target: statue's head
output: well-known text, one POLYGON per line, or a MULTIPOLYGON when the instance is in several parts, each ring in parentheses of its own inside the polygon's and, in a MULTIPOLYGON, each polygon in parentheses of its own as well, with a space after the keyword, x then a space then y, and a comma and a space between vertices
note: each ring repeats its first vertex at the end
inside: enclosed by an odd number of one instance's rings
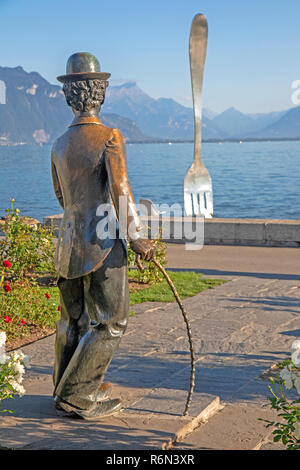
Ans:
POLYGON ((105 91, 108 84, 107 80, 110 76, 110 74, 101 72, 99 63, 96 57, 89 53, 74 53, 68 60, 66 68, 66 75, 57 77, 58 80, 63 83, 63 91, 65 95, 67 103, 71 106, 75 114, 80 113, 88 113, 97 114, 105 98, 105 91))

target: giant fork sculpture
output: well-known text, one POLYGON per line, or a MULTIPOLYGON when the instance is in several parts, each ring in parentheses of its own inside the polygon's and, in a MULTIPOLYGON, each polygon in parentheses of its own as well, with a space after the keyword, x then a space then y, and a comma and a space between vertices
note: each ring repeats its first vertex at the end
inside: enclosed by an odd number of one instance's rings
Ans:
POLYGON ((190 65, 192 89, 194 117, 194 160, 184 179, 184 203, 185 213, 187 216, 200 215, 207 218, 211 218, 213 214, 213 197, 211 177, 202 160, 202 89, 204 69, 206 54, 208 30, 206 16, 199 14, 194 17, 192 24, 190 33, 189 48, 190 65))

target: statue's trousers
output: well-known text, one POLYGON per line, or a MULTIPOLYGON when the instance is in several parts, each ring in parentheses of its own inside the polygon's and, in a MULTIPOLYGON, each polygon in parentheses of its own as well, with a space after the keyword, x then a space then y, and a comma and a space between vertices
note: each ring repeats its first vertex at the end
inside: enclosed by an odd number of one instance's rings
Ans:
POLYGON ((61 316, 57 323, 55 351, 55 360, 53 376, 54 384, 54 395, 75 407, 86 410, 93 406, 100 386, 109 365, 127 326, 129 311, 129 295, 127 271, 127 255, 120 240, 116 240, 115 244, 101 266, 95 271, 81 278, 71 279, 59 278, 58 285, 60 290, 61 310, 61 316))

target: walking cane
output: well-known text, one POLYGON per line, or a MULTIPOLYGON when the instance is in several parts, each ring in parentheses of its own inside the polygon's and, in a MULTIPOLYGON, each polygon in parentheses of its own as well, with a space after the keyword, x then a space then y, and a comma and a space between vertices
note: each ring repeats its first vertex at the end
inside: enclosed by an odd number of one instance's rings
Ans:
MULTIPOLYGON (((193 345, 192 337, 191 328, 187 313, 183 305, 183 303, 172 281, 163 267, 155 257, 151 258, 151 260, 159 269, 162 273, 170 287, 173 293, 181 311, 186 325, 188 338, 190 349, 191 362, 190 383, 189 388, 188 395, 183 416, 187 415, 188 411, 192 398, 195 382, 195 355, 193 345)), ((139 269, 142 271, 145 269, 140 260, 140 255, 136 255, 136 263, 139 269)))

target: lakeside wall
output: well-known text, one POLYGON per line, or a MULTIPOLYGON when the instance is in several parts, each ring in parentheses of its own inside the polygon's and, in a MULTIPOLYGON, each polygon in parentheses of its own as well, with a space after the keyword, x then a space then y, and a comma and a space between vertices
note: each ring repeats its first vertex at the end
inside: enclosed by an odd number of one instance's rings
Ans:
MULTIPOLYGON (((300 220, 282 220, 260 219, 247 219, 221 218, 205 219, 204 224, 202 221, 198 221, 193 217, 149 217, 141 216, 142 222, 149 233, 152 226, 152 233, 158 233, 164 224, 170 227, 168 236, 162 239, 169 243, 191 243, 191 240, 185 237, 184 233, 189 232, 198 233, 204 235, 204 245, 225 245, 258 246, 300 247, 300 220), (180 239, 175 238, 174 234, 182 233, 183 235, 180 239)), ((43 224, 57 227, 56 234, 58 231, 62 214, 50 216, 43 218, 43 224)))

